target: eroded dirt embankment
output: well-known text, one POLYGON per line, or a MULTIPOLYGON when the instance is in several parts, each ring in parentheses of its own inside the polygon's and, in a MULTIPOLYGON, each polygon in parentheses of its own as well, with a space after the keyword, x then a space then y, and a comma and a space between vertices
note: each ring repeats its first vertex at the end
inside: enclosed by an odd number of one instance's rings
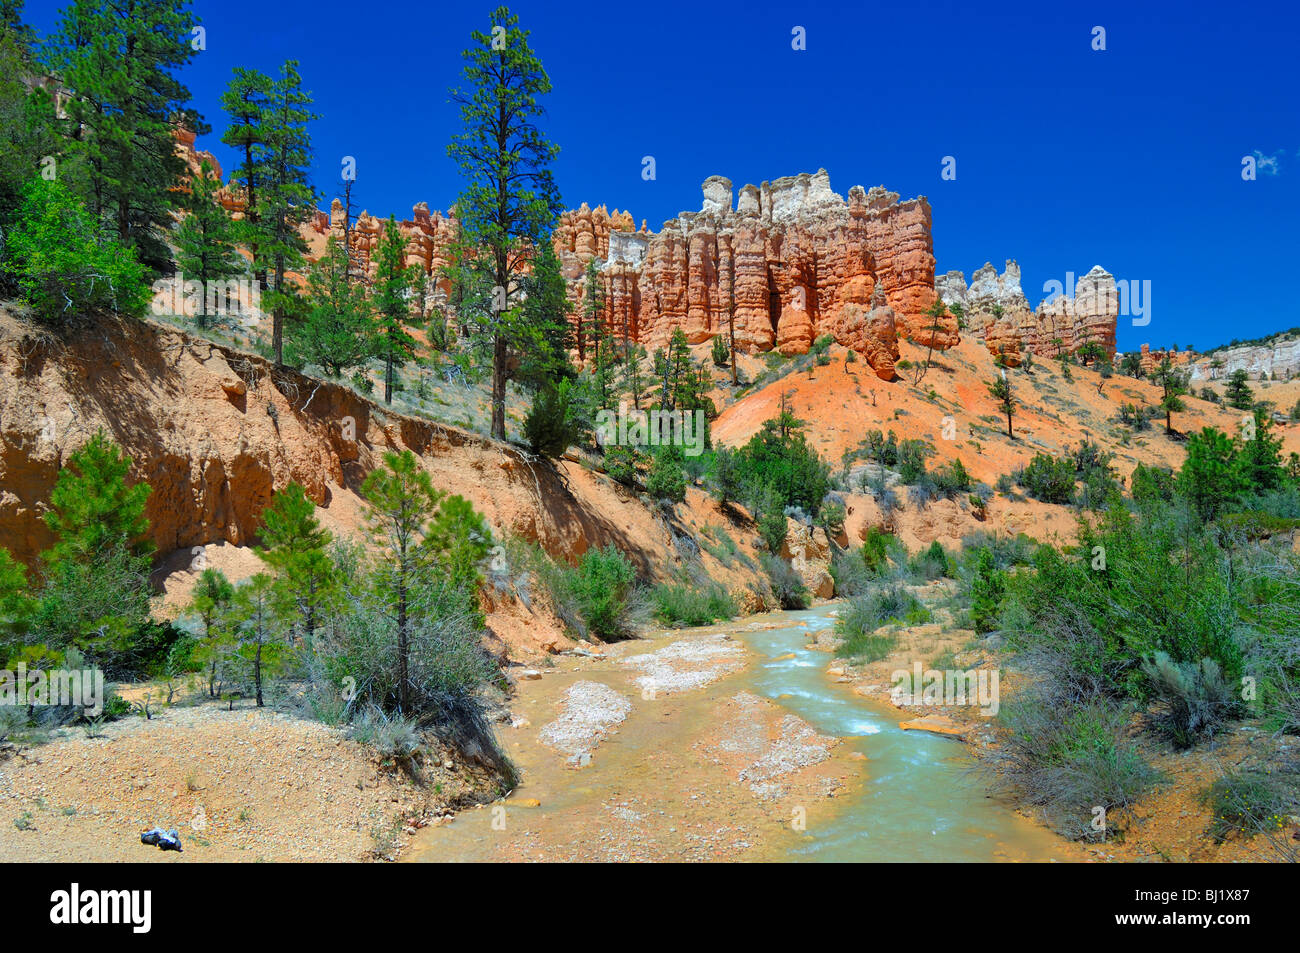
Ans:
MULTIPOLYGON (((412 450, 440 489, 466 497, 485 515, 499 539, 511 534, 538 544, 557 559, 571 562, 592 546, 616 545, 630 556, 646 579, 664 579, 697 554, 712 577, 742 592, 760 577, 756 563, 721 565, 690 538, 700 525, 727 523, 704 491, 691 487, 685 504, 667 513, 573 460, 541 461, 519 448, 450 426, 393 412, 338 384, 319 381, 156 322, 106 322, 63 336, 44 335, 0 310, 0 543, 29 564, 52 540, 42 518, 61 464, 101 427, 133 458, 131 477, 152 486, 147 511, 172 612, 186 597, 196 547, 206 547, 205 560, 238 579, 259 569, 249 547, 273 493, 296 480, 319 506, 322 523, 337 534, 357 533, 363 528, 365 507, 358 488, 387 451, 412 450)), ((502 654, 517 647, 527 656, 569 644, 552 617, 512 603, 489 606, 502 654)))

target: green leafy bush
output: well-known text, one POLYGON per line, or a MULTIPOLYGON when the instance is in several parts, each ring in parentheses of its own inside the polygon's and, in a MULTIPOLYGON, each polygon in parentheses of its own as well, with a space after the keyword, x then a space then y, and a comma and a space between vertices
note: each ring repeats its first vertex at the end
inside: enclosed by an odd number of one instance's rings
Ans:
POLYGON ((90 314, 109 312, 136 317, 143 314, 150 298, 143 265, 136 260, 135 252, 104 236, 82 203, 60 182, 35 178, 26 186, 16 220, 5 238, 5 270, 15 279, 21 297, 39 319, 48 322, 79 320, 90 314))
POLYGON ((584 554, 570 579, 570 587, 583 621, 590 632, 599 638, 607 641, 629 637, 633 634, 634 621, 630 612, 630 598, 635 580, 635 572, 626 555, 612 544, 602 549, 590 549, 584 554))

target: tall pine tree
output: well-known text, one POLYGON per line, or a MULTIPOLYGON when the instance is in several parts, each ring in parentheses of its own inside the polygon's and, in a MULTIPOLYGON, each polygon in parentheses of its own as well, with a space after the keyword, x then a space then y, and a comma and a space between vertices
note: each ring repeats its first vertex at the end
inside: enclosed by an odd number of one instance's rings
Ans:
POLYGON ((221 301, 221 283, 243 273, 243 262, 235 248, 235 229, 227 211, 216 199, 216 192, 222 186, 208 162, 203 160, 199 173, 191 178, 189 196, 185 206, 187 214, 176 230, 177 265, 183 275, 200 282, 203 291, 199 309, 198 322, 200 327, 207 327, 209 315, 209 303, 221 301))
POLYGON ((457 204, 457 213, 469 239, 485 248, 491 262, 496 289, 493 312, 481 330, 492 353, 491 434, 498 439, 505 439, 505 395, 514 355, 519 349, 524 316, 510 301, 518 277, 546 239, 562 205, 550 168, 559 149, 545 138, 535 122, 545 113, 539 99, 551 90, 550 80, 528 43, 528 32, 519 28, 517 18, 503 5, 490 14, 490 32, 473 32, 474 45, 464 51, 464 87, 452 91, 452 100, 460 109, 464 129, 453 137, 447 152, 457 164, 466 184, 457 204))
POLYGON ((121 242, 137 249, 140 260, 155 271, 165 271, 172 260, 165 236, 183 193, 179 188, 186 169, 176 150, 175 133, 182 127, 198 132, 207 131, 196 111, 189 107, 190 92, 176 74, 195 57, 191 31, 199 21, 185 0, 72 0, 45 49, 48 68, 68 90, 64 130, 73 151, 82 154, 88 174, 87 203, 95 217, 109 227, 121 242))
POLYGON ((385 402, 390 405, 397 372, 415 353, 416 342, 407 329, 410 318, 411 275, 405 264, 407 243, 394 218, 390 216, 385 225, 376 249, 376 272, 373 289, 373 303, 377 316, 375 351, 385 364, 385 402))

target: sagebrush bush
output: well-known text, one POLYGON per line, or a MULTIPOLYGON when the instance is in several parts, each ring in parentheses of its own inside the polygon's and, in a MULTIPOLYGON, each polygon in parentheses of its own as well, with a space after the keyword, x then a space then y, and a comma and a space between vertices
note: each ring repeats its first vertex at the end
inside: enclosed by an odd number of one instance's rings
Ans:
POLYGON ((809 605, 810 595, 800 575, 789 563, 777 556, 769 554, 762 554, 761 563, 768 577, 772 594, 782 609, 804 609, 809 605))
POLYGON ((1061 835, 1077 839, 1104 839, 1121 825, 1124 812, 1159 779, 1159 774, 1144 761, 1126 733, 1128 710, 1099 696, 1065 705, 1058 694, 1028 690, 1002 706, 999 719, 1003 729, 1000 745, 985 753, 995 770, 989 774, 993 787, 1039 809, 1047 823, 1061 835), (1105 809, 1106 826, 1100 830, 1093 825, 1097 806, 1105 809))
POLYGON ((423 743, 417 725, 414 721, 399 714, 389 715, 373 704, 360 712, 349 726, 349 735, 352 739, 373 749, 381 758, 408 763, 416 754, 423 743))
POLYGON ((1189 748, 1202 738, 1211 737, 1238 708, 1237 696, 1224 680, 1221 669, 1214 660, 1206 658, 1196 662, 1176 663, 1166 652, 1157 651, 1152 658, 1142 662, 1142 670, 1149 680, 1156 705, 1152 713, 1153 721, 1177 748, 1189 748))
POLYGON ((896 642, 893 633, 882 633, 877 630, 890 623, 923 619, 924 606, 902 586, 889 586, 849 600, 837 618, 835 627, 842 640, 836 651, 839 655, 866 662, 877 661, 888 656, 896 642))

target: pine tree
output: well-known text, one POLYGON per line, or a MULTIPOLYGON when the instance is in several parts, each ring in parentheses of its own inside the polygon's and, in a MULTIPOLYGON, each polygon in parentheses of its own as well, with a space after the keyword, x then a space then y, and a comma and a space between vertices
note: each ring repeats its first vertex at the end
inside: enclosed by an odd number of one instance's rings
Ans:
POLYGON ((391 404, 397 370, 413 357, 417 341, 406 331, 410 318, 410 275, 406 267, 406 239, 401 233, 394 217, 390 216, 380 237, 375 253, 376 271, 373 287, 372 303, 377 315, 376 353, 385 363, 385 403, 391 404))
POLYGON ((253 681, 256 707, 264 707, 264 683, 279 671, 284 661, 279 618, 276 608, 276 596, 273 578, 266 573, 258 573, 236 588, 232 599, 231 619, 236 631, 237 645, 234 655, 247 666, 253 681))
POLYGON ((1250 438, 1242 440, 1237 458, 1237 468, 1242 485, 1258 492, 1265 492, 1277 489, 1282 486, 1285 476, 1281 453, 1283 440, 1272 435, 1272 419, 1262 408, 1253 414, 1254 431, 1250 438))
POLYGON ((74 0, 65 10, 58 28, 45 47, 49 68, 68 89, 66 133, 71 149, 84 157, 89 177, 88 205, 96 220, 106 223, 122 243, 137 250, 141 261, 153 270, 164 271, 172 260, 165 238, 183 192, 179 190, 186 170, 183 159, 176 152, 174 135, 178 127, 207 131, 197 113, 189 106, 190 92, 175 74, 194 58, 191 31, 198 21, 185 0, 125 0, 110 4, 100 0, 74 0))
POLYGON ((309 166, 312 154, 308 123, 318 117, 309 110, 313 99, 303 88, 297 61, 286 61, 272 87, 264 123, 265 142, 261 149, 262 185, 258 195, 257 252, 269 273, 272 285, 266 301, 272 316, 272 350, 276 364, 283 364, 284 327, 299 303, 285 281, 286 272, 301 269, 307 245, 299 233, 299 226, 309 220, 314 211, 316 194, 309 181, 309 166))
POLYGON ((402 712, 411 712, 410 649, 410 627, 409 614, 412 591, 429 560, 429 551, 423 544, 429 521, 446 493, 434 489, 428 474, 420 469, 413 454, 408 450, 398 454, 389 452, 384 455, 384 465, 370 473, 362 485, 362 493, 369 506, 368 523, 372 539, 384 554, 378 589, 395 620, 397 633, 398 705, 402 712))
POLYGON ((150 489, 146 483, 126 485, 131 461, 101 430, 71 456, 57 478, 45 520, 55 537, 55 544, 42 554, 45 582, 34 622, 38 637, 53 648, 71 644, 105 659, 131 656, 138 632, 149 622, 150 598, 149 574, 151 545, 145 538, 150 526, 144 510, 150 489))
POLYGON ((537 252, 532 271, 523 281, 524 294, 522 329, 533 337, 533 343, 525 349, 518 377, 521 383, 534 389, 574 376, 568 360, 571 332, 568 315, 570 307, 560 263, 549 237, 537 252))
POLYGON ((981 634, 993 631, 996 627, 1005 586, 1002 573, 996 568, 991 551, 986 548, 981 548, 976 558, 975 573, 971 583, 971 617, 976 633, 981 634))
POLYGON ((1173 368, 1170 358, 1166 356, 1152 375, 1152 381, 1162 388, 1162 397, 1160 405, 1166 416, 1166 434, 1172 436, 1174 433, 1171 421, 1172 412, 1179 412, 1185 409, 1185 402, 1181 399, 1187 392, 1187 382, 1183 374, 1173 368))
POLYGON ((999 408, 1005 413, 1007 420, 1007 431, 1009 439, 1014 439, 1012 424, 1012 417, 1016 402, 1013 393, 1012 386, 1004 370, 999 378, 995 378, 993 382, 987 385, 989 393, 998 403, 999 408))
POLYGON ((198 323, 200 327, 207 327, 209 301, 221 301, 219 284, 239 275, 243 272, 243 262, 236 250, 234 224, 225 209, 216 199, 215 195, 221 184, 213 173, 211 166, 205 159, 198 174, 191 178, 190 193, 184 207, 188 213, 176 230, 177 265, 181 273, 200 282, 202 290, 198 323))
POLYGON ((512 360, 511 350, 518 350, 522 316, 509 302, 517 277, 547 237, 562 206, 550 168, 559 150, 544 137, 536 123, 544 111, 539 99, 551 90, 550 80, 528 44, 528 32, 518 28, 518 19, 502 6, 490 15, 490 33, 473 32, 474 45, 463 52, 465 87, 452 91, 451 99, 460 109, 464 129, 454 136, 447 150, 467 182, 455 208, 469 240, 484 247, 491 261, 493 280, 501 298, 482 332, 492 353, 491 435, 501 440, 506 437, 505 398, 512 360))
POLYGON ((309 644, 316 632, 319 614, 330 598, 335 580, 334 566, 326 552, 332 534, 322 528, 315 514, 315 505, 300 484, 292 482, 273 496, 271 504, 262 512, 263 525, 259 535, 262 543, 254 551, 275 572, 275 584, 283 617, 290 619, 293 627, 299 629, 309 644))
POLYGON ((1212 520, 1229 504, 1235 500, 1241 488, 1239 472, 1235 464, 1235 449, 1231 439, 1214 427, 1208 427, 1190 436, 1187 443, 1187 455, 1178 478, 1179 487, 1204 521, 1212 520))
POLYGON ((1239 369, 1232 372, 1225 388, 1224 396, 1229 407, 1241 410, 1250 410, 1254 405, 1255 397, 1248 383, 1248 373, 1243 369, 1239 369))
POLYGON ((267 283, 263 257, 259 253, 260 190, 266 173, 263 154, 268 141, 267 116, 275 80, 254 69, 236 67, 231 82, 221 97, 221 105, 230 122, 220 138, 222 142, 238 151, 242 160, 231 173, 231 184, 242 185, 246 205, 243 218, 239 225, 240 236, 251 251, 261 290, 265 292, 267 283))
POLYGON ((192 594, 189 610, 197 616, 202 626, 195 652, 195 661, 207 669, 209 697, 217 697, 216 684, 230 648, 227 616, 234 598, 234 587, 220 570, 206 567, 200 574, 192 594))
MULTIPOLYGON (((32 29, 21 20, 22 4, 13 0, 4 0, 0 5, 0 229, 7 231, 21 201, 24 188, 33 176, 45 172, 43 161, 48 157, 59 158, 66 144, 59 137, 53 99, 43 85, 29 90, 28 83, 33 72, 32 29)), ((60 161, 54 169, 64 184, 73 183, 73 194, 82 194, 75 163, 60 161)))
POLYGON ((153 548, 144 538, 150 526, 144 509, 151 489, 147 483, 126 484, 131 461, 101 428, 85 445, 70 455, 65 467, 61 469, 51 496, 50 509, 45 515, 45 522, 56 537, 56 543, 49 552, 49 558, 56 561, 71 560, 90 562, 109 551, 121 549, 143 557, 153 548))
POLYGON ((321 367, 328 376, 339 377, 354 368, 362 366, 374 351, 373 324, 364 287, 348 279, 349 260, 340 241, 330 238, 321 257, 312 266, 308 274, 304 315, 302 320, 289 328, 286 349, 291 364, 312 364, 321 367))

